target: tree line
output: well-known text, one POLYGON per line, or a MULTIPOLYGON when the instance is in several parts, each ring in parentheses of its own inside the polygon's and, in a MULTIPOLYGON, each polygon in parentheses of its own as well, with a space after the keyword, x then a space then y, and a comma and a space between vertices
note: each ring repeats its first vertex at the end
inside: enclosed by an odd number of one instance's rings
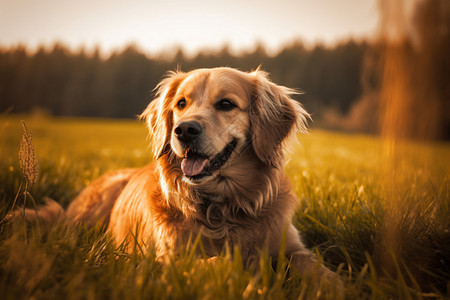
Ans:
POLYGON ((254 51, 239 55, 232 55, 227 46, 214 53, 200 52, 196 57, 188 58, 181 49, 170 59, 147 56, 132 45, 106 59, 102 58, 98 51, 90 55, 83 51, 75 53, 60 44, 55 44, 51 50, 47 50, 43 47, 31 55, 24 46, 0 50, 0 112, 8 110, 18 113, 29 112, 38 107, 56 116, 87 116, 129 118, 138 115, 152 98, 152 90, 163 77, 167 71, 179 68, 184 71, 200 68, 227 66, 247 71, 255 70, 258 66, 270 73, 273 82, 302 90, 305 95, 298 97, 308 110, 315 112, 326 106, 334 108, 345 114, 362 93, 360 74, 363 60, 368 44, 349 41, 333 48, 329 48, 319 45, 307 50, 299 41, 287 47, 274 56, 269 56, 262 45, 256 47, 254 51))

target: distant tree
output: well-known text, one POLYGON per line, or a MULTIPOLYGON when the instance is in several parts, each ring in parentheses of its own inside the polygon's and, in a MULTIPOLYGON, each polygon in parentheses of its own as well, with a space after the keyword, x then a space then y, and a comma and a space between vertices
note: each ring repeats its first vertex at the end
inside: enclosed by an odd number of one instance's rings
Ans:
POLYGON ((426 119, 425 122, 429 124, 424 130, 423 135, 434 135, 434 137, 450 139, 450 26, 450 2, 439 0, 418 1, 415 11, 413 24, 417 41, 416 55, 413 62, 417 69, 414 75, 414 87, 419 88, 416 95, 421 99, 417 99, 416 104, 417 114, 426 119))

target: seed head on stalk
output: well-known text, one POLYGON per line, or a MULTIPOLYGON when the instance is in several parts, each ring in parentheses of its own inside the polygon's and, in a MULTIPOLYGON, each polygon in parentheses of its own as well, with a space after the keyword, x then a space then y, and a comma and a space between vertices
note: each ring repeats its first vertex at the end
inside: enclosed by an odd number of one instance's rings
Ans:
POLYGON ((24 121, 21 119, 22 126, 24 131, 19 151, 19 161, 22 172, 30 188, 37 182, 39 170, 38 162, 35 154, 34 147, 32 143, 32 137, 27 128, 24 121))

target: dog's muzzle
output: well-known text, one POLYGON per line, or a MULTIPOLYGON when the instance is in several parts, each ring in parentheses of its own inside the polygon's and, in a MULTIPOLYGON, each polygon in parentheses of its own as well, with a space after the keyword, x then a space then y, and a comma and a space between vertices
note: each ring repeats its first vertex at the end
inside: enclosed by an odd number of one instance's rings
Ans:
POLYGON ((238 141, 235 137, 227 144, 221 152, 212 157, 206 155, 200 151, 198 146, 199 138, 203 132, 202 126, 197 121, 182 121, 174 128, 174 133, 177 138, 184 146, 186 150, 185 151, 184 156, 181 162, 181 169, 184 175, 195 181, 204 177, 211 176, 213 172, 217 170, 224 165, 229 158, 236 147, 238 141))

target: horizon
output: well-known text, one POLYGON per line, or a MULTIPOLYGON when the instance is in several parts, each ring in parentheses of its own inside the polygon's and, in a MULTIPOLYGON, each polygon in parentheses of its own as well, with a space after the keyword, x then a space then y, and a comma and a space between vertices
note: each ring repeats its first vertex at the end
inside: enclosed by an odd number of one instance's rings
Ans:
POLYGON ((0 52, 11 52, 19 50, 25 51, 27 55, 32 56, 42 50, 50 54, 57 46, 68 52, 69 55, 77 55, 82 54, 88 57, 91 57, 98 54, 101 59, 107 59, 114 55, 119 55, 130 48, 150 59, 171 60, 181 51, 184 57, 189 60, 201 55, 215 55, 220 54, 225 48, 229 54, 235 57, 241 57, 252 53, 258 49, 262 48, 268 57, 276 57, 284 50, 297 45, 304 47, 305 50, 310 51, 317 47, 322 47, 326 49, 332 49, 352 42, 357 43, 370 43, 375 39, 361 37, 361 38, 348 37, 330 44, 319 42, 311 44, 306 44, 301 38, 294 39, 289 43, 283 44, 275 50, 270 51, 264 43, 260 42, 256 42, 248 48, 237 50, 232 49, 229 44, 225 44, 214 47, 201 47, 194 52, 189 52, 182 45, 164 48, 154 52, 149 52, 142 46, 136 43, 131 42, 105 52, 100 45, 94 47, 88 48, 84 45, 73 48, 69 45, 61 41, 56 40, 52 43, 48 44, 39 44, 33 47, 23 43, 6 46, 0 44, 0 52))

